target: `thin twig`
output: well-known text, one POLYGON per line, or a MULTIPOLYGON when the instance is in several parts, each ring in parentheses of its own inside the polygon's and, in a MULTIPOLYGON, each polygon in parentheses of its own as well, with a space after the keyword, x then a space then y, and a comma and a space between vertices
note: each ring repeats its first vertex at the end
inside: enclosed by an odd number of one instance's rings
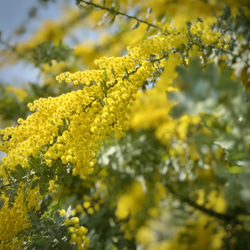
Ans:
POLYGON ((171 185, 169 185, 165 183, 165 185, 170 192, 171 193, 175 196, 181 201, 186 203, 190 206, 208 215, 224 221, 229 222, 237 220, 238 219, 234 217, 236 216, 233 216, 226 214, 219 213, 214 211, 215 210, 208 209, 203 206, 199 205, 195 202, 191 200, 187 197, 184 197, 180 195, 178 195, 171 185))
POLYGON ((155 29, 159 29, 161 28, 153 24, 149 23, 146 21, 140 19, 134 16, 131 16, 127 14, 121 12, 114 9, 114 7, 109 8, 102 6, 99 5, 94 3, 83 0, 81 1, 86 4, 94 7, 97 8, 108 11, 109 12, 114 15, 119 15, 127 17, 127 18, 136 20, 138 22, 143 23, 149 26, 150 27, 157 28, 155 29))

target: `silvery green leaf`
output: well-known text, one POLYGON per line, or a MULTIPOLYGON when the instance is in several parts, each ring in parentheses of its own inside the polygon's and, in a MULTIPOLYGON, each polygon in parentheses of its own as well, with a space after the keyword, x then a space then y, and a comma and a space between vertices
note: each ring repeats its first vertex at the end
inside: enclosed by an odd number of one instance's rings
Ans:
POLYGON ((139 27, 140 23, 138 20, 137 23, 130 28, 133 30, 139 27))
POLYGON ((101 18, 98 23, 98 25, 100 25, 104 22, 106 17, 108 16, 109 12, 108 10, 101 18))
POLYGON ((148 19, 152 11, 152 10, 149 6, 147 9, 146 21, 148 19))

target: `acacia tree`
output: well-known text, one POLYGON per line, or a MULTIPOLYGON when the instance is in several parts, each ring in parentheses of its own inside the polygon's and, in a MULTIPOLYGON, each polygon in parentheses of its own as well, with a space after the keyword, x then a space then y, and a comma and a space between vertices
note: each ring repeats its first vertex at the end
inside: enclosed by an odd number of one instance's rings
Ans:
MULTIPOLYGON (((214 1, 142 1, 93 1, 77 0, 78 9, 67 10, 61 21, 46 21, 30 40, 13 45, 1 40, 6 49, 0 52, 6 63, 21 60, 31 63, 40 70, 42 85, 28 84, 22 90, 1 84, 1 116, 2 122, 15 124, 1 130, 1 151, 5 152, 0 168, 0 249, 198 249, 250 249, 249 231, 250 227, 249 167, 250 163, 249 60, 249 8, 246 1, 214 1), (74 34, 95 30, 96 41, 82 43, 74 34)), ((30 18, 34 18, 35 8, 30 13, 30 18)))

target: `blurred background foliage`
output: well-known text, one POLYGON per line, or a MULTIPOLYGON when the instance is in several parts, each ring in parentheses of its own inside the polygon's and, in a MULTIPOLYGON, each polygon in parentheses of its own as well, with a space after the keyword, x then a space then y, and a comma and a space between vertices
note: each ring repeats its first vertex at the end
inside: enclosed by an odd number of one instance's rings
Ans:
MULTIPOLYGON (((89 249, 216 249, 250 249, 250 186, 249 182, 250 150, 249 58, 249 23, 249 8, 242 9, 248 1, 205 1, 185 0, 173 1, 153 0, 141 1, 89 1, 115 10, 159 26, 167 23, 170 27, 196 22, 197 18, 204 19, 213 18, 214 22, 213 28, 221 30, 230 35, 228 52, 222 49, 211 51, 211 58, 194 52, 194 56, 184 66, 176 55, 170 55, 166 63, 164 71, 154 87, 150 85, 138 93, 134 104, 129 109, 130 127, 122 140, 108 139, 99 150, 98 158, 94 173, 83 180, 79 177, 69 177, 63 169, 60 178, 48 188, 52 193, 46 196, 42 203, 39 213, 30 213, 30 219, 33 226, 19 235, 26 240, 25 249, 77 249, 73 244, 63 242, 63 235, 67 233, 66 227, 58 213, 58 209, 72 209, 72 215, 77 215, 80 220, 79 224, 87 227, 90 240, 89 249)), ((57 20, 47 20, 26 40, 21 39, 27 32, 26 22, 16 29, 15 37, 20 38, 22 42, 15 42, 1 39, 1 68, 19 62, 31 64, 39 70, 39 77, 32 82, 23 83, 23 87, 17 88, 10 75, 9 82, 0 82, 0 126, 15 125, 18 118, 26 118, 29 114, 27 104, 41 97, 57 96, 80 88, 70 83, 56 83, 55 76, 65 71, 73 72, 97 68, 94 62, 101 57, 120 56, 127 54, 127 46, 156 34, 158 30, 134 19, 115 14, 107 10, 87 5, 84 1, 78 0, 75 5, 64 2, 62 8, 62 16, 57 20)), ((37 10, 59 1, 40 0, 28 12, 28 20, 37 18, 37 10)), ((197 42, 198 50, 203 52, 205 47, 197 42)), ((50 178, 56 174, 47 173, 50 178)))

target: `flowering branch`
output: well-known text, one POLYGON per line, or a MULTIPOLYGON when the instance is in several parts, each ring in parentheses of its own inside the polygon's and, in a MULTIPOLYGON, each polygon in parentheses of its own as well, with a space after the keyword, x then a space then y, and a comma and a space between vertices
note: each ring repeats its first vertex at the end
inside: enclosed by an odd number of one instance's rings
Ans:
POLYGON ((208 215, 224 221, 231 222, 229 221, 238 220, 234 217, 236 216, 233 216, 226 214, 219 213, 214 211, 210 209, 208 209, 203 206, 199 205, 195 202, 191 200, 187 197, 185 197, 179 194, 174 190, 172 186, 165 183, 165 187, 167 187, 167 188, 170 192, 171 193, 181 201, 186 203, 190 206, 208 215))
POLYGON ((148 21, 142 20, 134 16, 129 16, 131 15, 126 14, 114 9, 114 7, 109 8, 104 6, 99 5, 92 2, 87 2, 89 1, 82 0, 82 2, 86 4, 94 7, 97 8, 108 11, 110 13, 115 16, 118 15, 124 16, 130 19, 132 19, 136 20, 138 24, 143 23, 149 26, 150 27, 157 29, 160 29, 160 27, 153 24, 146 22, 148 21))

